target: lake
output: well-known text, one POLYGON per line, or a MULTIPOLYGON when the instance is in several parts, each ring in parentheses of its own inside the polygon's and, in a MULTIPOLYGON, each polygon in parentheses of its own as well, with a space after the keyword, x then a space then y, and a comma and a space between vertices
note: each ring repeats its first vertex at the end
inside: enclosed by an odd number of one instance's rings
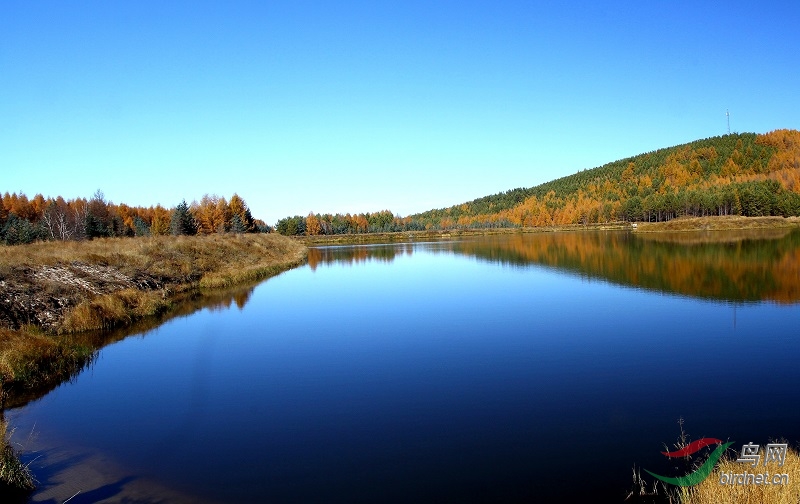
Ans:
POLYGON ((677 442, 680 418, 688 436, 765 444, 774 438, 800 442, 800 333, 800 231, 639 236, 627 231, 495 235, 437 242, 312 248, 308 264, 105 346, 81 374, 42 397, 5 414, 41 485, 32 502, 92 501, 168 502, 621 502, 632 488, 633 466, 680 476, 659 452, 677 442))

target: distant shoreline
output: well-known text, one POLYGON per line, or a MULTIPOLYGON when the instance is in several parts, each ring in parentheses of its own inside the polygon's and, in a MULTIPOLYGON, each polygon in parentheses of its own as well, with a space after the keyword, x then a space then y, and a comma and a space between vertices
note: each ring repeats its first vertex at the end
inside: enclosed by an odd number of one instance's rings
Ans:
POLYGON ((554 226, 512 228, 460 229, 370 233, 300 236, 294 236, 293 238, 308 246, 323 245, 376 244, 390 242, 426 241, 446 240, 451 238, 526 233, 524 234, 537 233, 598 230, 623 230, 630 229, 630 224, 623 222, 614 222, 582 225, 578 224, 554 226))
POLYGON ((718 231, 756 229, 772 229, 800 227, 800 217, 754 217, 732 216, 709 216, 707 217, 683 217, 661 222, 622 222, 600 223, 583 225, 579 224, 540 227, 434 230, 393 232, 300 236, 291 237, 308 246, 341 245, 373 244, 398 242, 433 241, 465 237, 510 234, 522 234, 556 232, 606 231, 632 230, 638 233, 663 233, 701 231, 718 231))
POLYGON ((698 231, 719 231, 753 229, 770 229, 800 227, 800 217, 790 217, 786 218, 777 216, 755 217, 747 217, 732 215, 728 216, 684 217, 661 222, 645 222, 637 223, 636 232, 643 233, 698 231))

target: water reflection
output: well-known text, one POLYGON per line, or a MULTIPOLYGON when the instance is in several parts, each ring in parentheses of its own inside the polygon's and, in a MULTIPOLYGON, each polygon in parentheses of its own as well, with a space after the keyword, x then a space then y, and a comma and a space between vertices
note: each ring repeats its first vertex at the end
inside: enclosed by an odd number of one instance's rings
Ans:
POLYGON ((481 260, 514 267, 545 266, 591 279, 599 279, 622 285, 694 297, 735 302, 772 301, 782 303, 796 303, 800 298, 800 230, 769 230, 666 234, 636 234, 628 232, 583 232, 495 235, 466 240, 413 244, 315 248, 308 251, 309 265, 315 270, 319 264, 360 263, 371 261, 389 262, 400 256, 412 254, 415 245, 435 253, 448 253, 471 256, 481 260))
POLYGON ((42 397, 63 383, 74 380, 85 369, 92 366, 100 350, 107 345, 120 341, 131 335, 142 335, 158 327, 171 319, 188 316, 203 309, 214 311, 225 311, 235 304, 239 310, 243 309, 249 300, 257 283, 254 283, 230 289, 194 292, 176 301, 173 309, 162 315, 144 318, 124 327, 106 331, 92 331, 69 336, 79 345, 94 349, 85 361, 75 363, 74 367, 64 370, 59 375, 54 374, 51 380, 37 383, 34 388, 9 388, 5 390, 2 403, 3 408, 11 409, 23 406, 42 397))
POLYGON ((312 270, 316 270, 320 264, 329 265, 336 263, 350 265, 375 261, 387 263, 391 262, 398 256, 406 255, 411 256, 413 252, 414 244, 410 243, 403 243, 399 244, 386 244, 354 246, 329 246, 318 248, 309 248, 308 263, 312 270))

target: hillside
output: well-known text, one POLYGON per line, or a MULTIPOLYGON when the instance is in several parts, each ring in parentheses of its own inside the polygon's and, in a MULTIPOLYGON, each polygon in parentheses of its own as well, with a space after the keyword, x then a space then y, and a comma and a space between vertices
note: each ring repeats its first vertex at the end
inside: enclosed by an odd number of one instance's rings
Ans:
POLYGON ((617 221, 663 221, 682 216, 731 215, 757 216, 776 215, 800 215, 800 130, 777 130, 766 134, 743 133, 711 138, 643 154, 587 170, 530 188, 518 188, 447 208, 428 211, 402 219, 424 228, 509 227, 599 223, 617 221))

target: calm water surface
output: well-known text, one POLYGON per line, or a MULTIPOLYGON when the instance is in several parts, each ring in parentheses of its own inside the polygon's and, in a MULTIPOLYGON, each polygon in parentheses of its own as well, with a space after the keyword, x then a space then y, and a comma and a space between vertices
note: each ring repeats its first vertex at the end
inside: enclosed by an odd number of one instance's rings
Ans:
POLYGON ((6 414, 19 440, 35 432, 38 451, 25 454, 43 483, 38 497, 56 484, 55 469, 47 465, 48 450, 98 454, 118 468, 119 482, 81 491, 124 501, 128 481, 146 481, 192 496, 224 502, 522 502, 563 501, 621 502, 631 488, 632 466, 670 473, 659 452, 678 438, 680 417, 689 436, 762 443, 781 437, 800 442, 800 334, 800 235, 768 239, 734 236, 701 246, 685 235, 677 240, 643 238, 622 232, 512 235, 443 242, 312 249, 308 263, 238 295, 236 303, 173 319, 155 329, 105 347, 89 369, 44 397, 6 414))

